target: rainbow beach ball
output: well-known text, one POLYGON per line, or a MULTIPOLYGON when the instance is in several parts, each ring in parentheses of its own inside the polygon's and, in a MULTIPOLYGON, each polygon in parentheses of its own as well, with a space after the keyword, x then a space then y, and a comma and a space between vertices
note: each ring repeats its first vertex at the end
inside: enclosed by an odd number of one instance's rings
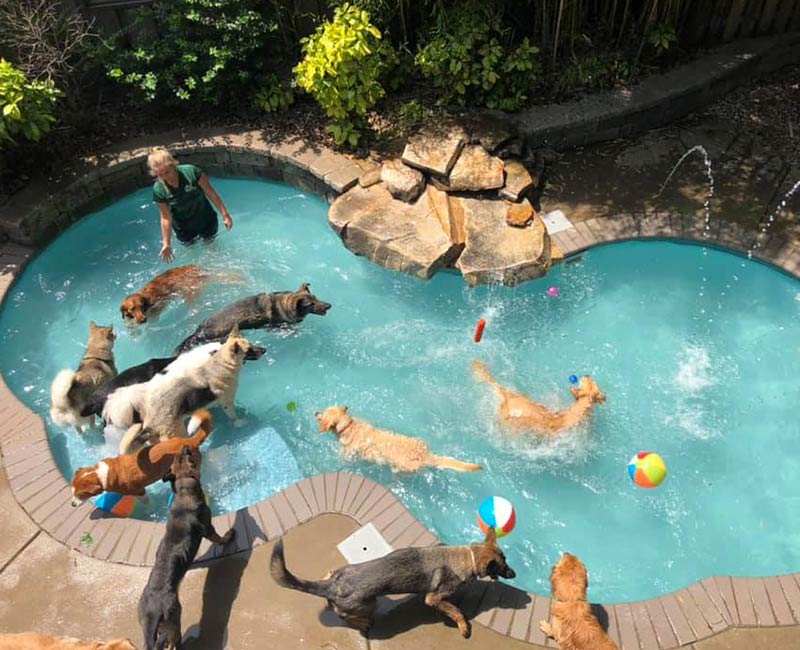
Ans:
POLYGON ((512 505, 507 499, 497 496, 487 498, 481 502, 476 513, 477 521, 481 531, 485 534, 490 528, 494 529, 497 537, 502 537, 508 534, 514 529, 516 521, 516 517, 514 509, 512 505))
POLYGON ((640 452, 633 457, 628 465, 628 472, 630 477, 635 484, 644 488, 654 488, 659 486, 663 481, 667 474, 667 469, 663 459, 659 454, 652 452, 647 451, 640 452))
POLYGON ((128 495, 123 495, 113 492, 105 492, 95 498, 94 503, 98 509, 108 512, 120 517, 129 517, 132 513, 136 504, 136 497, 128 495))

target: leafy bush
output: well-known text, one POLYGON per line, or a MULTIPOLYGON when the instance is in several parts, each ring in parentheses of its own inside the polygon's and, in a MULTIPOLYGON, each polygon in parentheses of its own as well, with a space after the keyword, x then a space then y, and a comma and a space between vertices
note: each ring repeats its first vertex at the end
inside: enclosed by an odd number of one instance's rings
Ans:
POLYGON ((658 23, 652 27, 648 35, 648 40, 655 50, 657 56, 664 54, 670 50, 672 45, 678 41, 677 35, 673 26, 665 23, 658 23))
POLYGON ((556 85, 559 92, 565 94, 571 94, 577 91, 601 91, 628 84, 637 76, 638 69, 632 57, 628 56, 621 52, 613 51, 600 53, 589 53, 581 55, 573 55, 569 63, 560 70, 556 80, 556 85))
POLYGON ((254 98, 254 105, 257 109, 267 113, 278 112, 285 112, 294 102, 295 96, 291 83, 287 80, 281 80, 277 75, 273 74, 267 77, 260 85, 260 89, 256 94, 254 98))
POLYGON ((540 65, 538 58, 539 49, 531 44, 526 37, 516 48, 509 45, 498 16, 483 4, 473 1, 455 5, 447 10, 431 33, 428 41, 417 53, 415 60, 423 76, 432 80, 435 87, 441 90, 440 104, 455 103, 459 105, 475 105, 504 110, 518 110, 524 103, 533 88, 540 65))
POLYGON ((339 146, 346 143, 356 147, 367 124, 366 117, 368 112, 385 93, 379 78, 385 70, 386 49, 381 47, 381 32, 370 23, 368 12, 345 4, 335 10, 333 21, 321 24, 313 35, 301 41, 304 57, 294 69, 298 85, 313 96, 325 111, 331 121, 327 128, 339 146))
POLYGON ((164 100, 171 103, 195 99, 205 103, 216 104, 241 94, 242 88, 254 83, 270 60, 268 49, 270 44, 269 35, 277 29, 277 24, 267 12, 267 4, 259 0, 154 0, 153 4, 139 10, 134 32, 148 34, 147 25, 157 25, 158 35, 153 42, 133 50, 118 46, 113 51, 108 71, 110 77, 137 89, 147 101, 164 100))
POLYGON ((38 141, 50 128, 55 119, 53 112, 57 100, 61 93, 51 81, 28 81, 24 73, 16 69, 4 59, 0 59, 0 141, 14 142, 14 137, 18 134, 31 141, 38 141))

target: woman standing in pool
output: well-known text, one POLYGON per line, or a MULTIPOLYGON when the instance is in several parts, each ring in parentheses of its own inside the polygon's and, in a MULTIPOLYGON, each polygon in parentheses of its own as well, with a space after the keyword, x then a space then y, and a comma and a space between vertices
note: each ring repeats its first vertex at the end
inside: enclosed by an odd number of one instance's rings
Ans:
POLYGON ((154 184, 153 193, 154 200, 159 207, 162 238, 162 246, 159 256, 168 263, 174 258, 171 242, 171 230, 182 244, 189 244, 199 238, 210 240, 217 234, 218 226, 217 215, 209 200, 213 203, 222 215, 224 226, 229 231, 233 225, 232 219, 222 200, 211 185, 207 176, 199 167, 191 164, 179 164, 165 148, 156 148, 148 155, 148 166, 152 175, 157 179, 154 184))

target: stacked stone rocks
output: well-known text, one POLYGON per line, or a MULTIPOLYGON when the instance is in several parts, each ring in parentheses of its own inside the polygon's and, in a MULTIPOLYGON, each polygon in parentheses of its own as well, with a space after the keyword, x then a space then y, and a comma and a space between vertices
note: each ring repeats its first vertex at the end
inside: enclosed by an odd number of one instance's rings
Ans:
POLYGON ((428 127, 409 140, 400 158, 385 162, 380 169, 365 174, 353 188, 336 199, 329 212, 329 222, 350 250, 383 266, 428 279, 441 268, 456 267, 470 285, 497 283, 512 285, 545 275, 551 264, 553 249, 544 225, 526 196, 537 182, 525 166, 517 160, 493 155, 508 139, 491 133, 469 138, 463 128, 456 126, 428 127))

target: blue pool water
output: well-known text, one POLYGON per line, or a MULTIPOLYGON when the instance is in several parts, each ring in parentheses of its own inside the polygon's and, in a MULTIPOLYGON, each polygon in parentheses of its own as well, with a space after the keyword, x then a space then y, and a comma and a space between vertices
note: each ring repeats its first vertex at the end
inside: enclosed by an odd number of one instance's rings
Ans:
MULTIPOLYGON (((194 305, 176 304, 136 335, 126 332, 119 318, 118 302, 167 267, 157 259, 159 224, 147 190, 137 193, 75 224, 28 266, 0 313, 0 366, 14 392, 37 413, 47 416, 50 382, 60 368, 76 366, 82 355, 90 319, 120 328, 115 354, 120 369, 167 353, 205 317, 230 301, 256 291, 294 289, 304 282, 333 307, 325 318, 310 316, 294 330, 253 333, 252 339, 268 347, 268 358, 244 366, 237 401, 249 424, 237 430, 217 411, 218 428, 205 448, 204 483, 218 513, 251 504, 305 476, 348 467, 388 485, 426 525, 451 544, 479 539, 473 512, 479 500, 492 493, 510 498, 517 510, 517 529, 502 542, 520 586, 545 594, 550 567, 563 550, 581 555, 590 570, 590 598, 607 602, 644 598, 675 589, 712 574, 765 575, 800 569, 800 453, 796 444, 800 417, 800 282, 765 266, 716 250, 665 242, 623 243, 595 249, 543 279, 514 289, 498 287, 468 288, 456 274, 442 274, 427 282, 386 271, 348 252, 327 225, 325 202, 286 186, 257 181, 215 180, 235 219, 235 228, 211 245, 177 249, 176 264, 194 263, 241 271, 248 287, 211 286, 194 305), (335 403, 349 404, 352 413, 383 427, 426 439, 435 452, 483 464, 486 471, 468 474, 440 471, 393 477, 387 468, 342 460, 335 439, 318 434, 313 412, 335 403), (570 403, 568 376, 591 372, 607 395, 590 426, 551 442, 507 434, 494 422, 495 398, 471 377, 469 365, 473 358, 483 358, 501 380, 554 407, 570 403), (635 487, 626 474, 627 461, 639 450, 657 450, 671 470, 663 487, 649 492, 635 487), (481 345, 471 342, 475 322, 483 316, 488 323, 481 345), (557 300, 545 294, 550 284, 561 288, 557 300)), ((66 475, 106 454, 99 430, 82 436, 47 424, 59 465, 66 475)), ((136 516, 164 519, 165 485, 158 484, 148 509, 140 506, 136 516)))

